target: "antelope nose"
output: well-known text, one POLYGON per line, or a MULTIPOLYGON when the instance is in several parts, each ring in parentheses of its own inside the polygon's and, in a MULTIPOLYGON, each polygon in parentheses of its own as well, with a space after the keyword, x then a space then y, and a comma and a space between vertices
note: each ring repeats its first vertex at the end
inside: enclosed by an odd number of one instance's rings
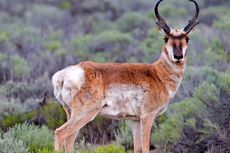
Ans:
POLYGON ((182 59, 183 57, 183 55, 174 55, 174 58, 178 60, 182 59))

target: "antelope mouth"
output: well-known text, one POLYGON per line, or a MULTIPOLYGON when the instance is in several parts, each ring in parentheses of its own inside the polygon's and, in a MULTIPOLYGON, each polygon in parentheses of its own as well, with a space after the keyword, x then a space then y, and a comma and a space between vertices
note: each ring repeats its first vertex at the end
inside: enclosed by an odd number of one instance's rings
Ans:
POLYGON ((180 60, 177 60, 173 63, 177 64, 179 64, 183 63, 183 61, 181 58, 180 60))

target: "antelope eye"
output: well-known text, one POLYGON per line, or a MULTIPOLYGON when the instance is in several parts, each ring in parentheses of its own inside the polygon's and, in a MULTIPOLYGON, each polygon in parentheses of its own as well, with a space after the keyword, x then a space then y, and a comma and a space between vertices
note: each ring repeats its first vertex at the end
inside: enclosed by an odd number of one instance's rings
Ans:
POLYGON ((189 37, 186 37, 186 42, 188 43, 190 39, 189 37))
POLYGON ((168 41, 168 38, 166 36, 164 39, 165 43, 169 42, 168 41))

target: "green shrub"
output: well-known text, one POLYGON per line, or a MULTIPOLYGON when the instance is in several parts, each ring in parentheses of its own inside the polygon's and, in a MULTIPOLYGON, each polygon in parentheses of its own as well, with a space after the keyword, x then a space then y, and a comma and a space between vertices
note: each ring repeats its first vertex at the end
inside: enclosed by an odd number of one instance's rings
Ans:
POLYGON ((95 33, 101 33, 101 32, 115 29, 115 28, 114 24, 107 20, 101 19, 96 18, 96 19, 93 20, 91 24, 92 24, 92 31, 95 33))
POLYGON ((75 51, 76 51, 75 55, 79 58, 83 57, 87 57, 89 52, 89 51, 88 47, 92 41, 93 37, 90 35, 85 35, 80 37, 74 38, 71 42, 71 47, 72 45, 75 51))
POLYGON ((28 12, 29 10, 30 14, 25 14, 25 19, 27 20, 27 24, 30 24, 37 27, 47 27, 52 28, 48 25, 50 25, 50 23, 59 24, 67 17, 67 14, 64 14, 64 10, 62 10, 57 7, 51 5, 39 4, 33 4, 35 5, 30 5, 32 6, 28 8, 28 12))
MULTIPOLYGON (((139 50, 137 42, 134 40, 132 38, 129 34, 125 34, 118 31, 111 30, 107 31, 104 31, 101 33, 95 36, 89 35, 83 37, 77 38, 72 41, 72 45, 74 46, 75 50, 75 54, 78 58, 89 59, 93 59, 96 53, 99 53, 106 52, 108 60, 113 61, 120 61, 130 57, 130 54, 136 53, 138 49, 139 50), (122 51, 126 50, 125 51, 125 52, 122 51)), ((107 58, 103 59, 99 59, 99 61, 103 61, 107 58)))
POLYGON ((4 135, 4 136, 11 137, 16 140, 21 140, 29 147, 29 151, 32 152, 36 152, 40 149, 45 148, 52 150, 53 148, 53 133, 44 126, 43 125, 40 129, 38 126, 30 125, 26 124, 28 123, 23 123, 25 124, 17 125, 14 127, 9 129, 4 135))
POLYGON ((106 53, 102 52, 97 52, 95 55, 90 58, 90 60, 97 62, 104 62, 108 61, 108 57, 107 57, 106 53))
POLYGON ((29 112, 18 114, 10 114, 7 116, 1 119, 1 122, 0 120, 3 129, 7 129, 8 128, 16 125, 17 124, 21 124, 27 121, 29 121, 33 119, 36 115, 36 112, 34 111, 30 112, 29 112))
POLYGON ((191 117, 195 115, 200 111, 197 111, 203 107, 203 106, 202 102, 197 99, 193 98, 189 98, 191 99, 186 99, 177 103, 172 104, 167 111, 166 114, 168 117, 173 116, 181 115, 179 116, 183 117, 191 117))
POLYGON ((175 17, 174 18, 181 16, 185 16, 187 12, 185 8, 179 8, 175 9, 170 5, 162 5, 161 10, 162 17, 163 15, 168 17, 168 18, 172 17, 171 18, 175 17))
POLYGON ((124 148, 132 148, 133 144, 133 139, 131 126, 130 124, 132 123, 128 122, 122 121, 124 122, 121 122, 119 126, 119 130, 117 132, 115 136, 116 136, 116 142, 121 145, 124 146, 126 147, 124 148))
POLYGON ((64 2, 60 2, 59 7, 62 9, 71 9, 72 7, 71 3, 68 1, 62 1, 64 2))
POLYGON ((199 130, 199 131, 202 135, 206 137, 214 135, 220 134, 220 128, 217 124, 213 123, 208 119, 204 119, 203 127, 200 129, 199 130))
POLYGON ((160 124, 158 129, 155 129, 152 135, 153 142, 155 142, 156 146, 159 147, 166 147, 168 145, 175 144, 181 140, 182 136, 183 122, 182 117, 178 116, 173 116, 171 117, 161 124, 160 124))
POLYGON ((16 28, 16 27, 19 23, 17 24, 12 24, 10 28, 7 29, 7 31, 10 31, 12 39, 16 41, 17 39, 18 43, 23 42, 29 43, 28 42, 35 44, 33 43, 39 43, 36 41, 40 40, 42 43, 42 37, 39 35, 41 31, 39 31, 41 30, 35 27, 30 25, 26 25, 19 27, 16 28))
MULTIPOLYGON (((114 120, 106 119, 101 118, 103 117, 97 116, 94 121, 93 121, 89 123, 83 128, 82 127, 80 134, 79 132, 78 140, 80 140, 77 144, 77 148, 84 148, 84 147, 89 145, 89 143, 94 144, 100 144, 111 143, 111 140, 114 140, 116 132, 115 134, 115 132, 118 128, 118 121, 114 120)), ((89 147, 90 149, 90 146, 89 147)))
POLYGON ((213 105, 211 104, 214 103, 218 102, 219 98, 219 90, 214 84, 210 84, 206 82, 205 82, 201 84, 195 92, 194 97, 199 99, 205 103, 209 105, 213 105))
POLYGON ((35 113, 33 112, 28 112, 29 110, 28 106, 19 102, 20 101, 16 100, 13 99, 9 101, 8 100, 3 98, 4 99, 0 100, 0 121, 1 127, 2 129, 6 129, 15 125, 16 124, 22 123, 28 120, 31 120, 35 115, 35 113))
POLYGON ((27 107, 26 107, 19 102, 15 100, 8 101, 7 99, 3 99, 3 97, 0 101, 0 119, 5 117, 6 116, 13 114, 18 115, 16 114, 24 113, 27 109, 27 107))
POLYGON ((54 40, 52 41, 48 41, 50 42, 46 43, 45 47, 47 47, 45 48, 51 51, 54 51, 60 48, 61 46, 61 45, 60 41, 54 40))
POLYGON ((148 36, 142 44, 142 48, 145 53, 145 59, 144 61, 148 62, 152 62, 154 58, 157 58, 157 55, 160 55, 163 43, 164 43, 163 38, 163 37, 157 29, 151 29, 153 30, 149 30, 148 35, 148 36))
MULTIPOLYGON (((98 50, 92 47, 96 45, 97 44, 106 45, 113 47, 111 46, 115 47, 118 45, 126 45, 131 43, 132 39, 128 34, 124 34, 118 31, 113 31, 114 30, 110 31, 105 31, 95 36, 88 35, 74 39, 73 38, 72 44, 74 45, 75 49, 79 51, 80 50, 89 51, 98 50)), ((101 48, 103 49, 97 51, 103 51, 107 49, 101 48)))
MULTIPOLYGON (((222 127, 226 128, 226 119, 229 115, 228 111, 228 107, 226 103, 227 99, 225 98, 221 98, 221 96, 225 96, 227 95, 219 92, 224 88, 223 84, 227 84, 224 79, 220 79, 222 74, 216 74, 217 73, 208 69, 204 69, 205 71, 201 70, 205 74, 215 74, 211 78, 206 76, 207 81, 200 84, 195 90, 193 97, 184 100, 170 105, 170 106, 166 113, 167 118, 157 127, 154 126, 154 132, 152 138, 156 145, 158 149, 163 149, 169 151, 173 151, 175 146, 181 144, 182 141, 185 142, 185 145, 191 145, 201 143, 206 140, 210 137, 223 135, 222 127), (191 139, 191 134, 196 135, 196 139, 191 139), (188 144, 187 144, 187 140, 192 141, 188 144), (217 82, 217 85, 213 84, 217 82), (191 132, 187 131, 190 129, 191 132)), ((186 147, 187 149, 190 147, 186 147)))
POLYGON ((224 18, 223 16, 221 20, 214 23, 214 27, 218 28, 219 29, 226 30, 230 30, 230 21, 228 20, 228 16, 224 16, 224 18))
MULTIPOLYGON (((187 137, 183 134, 185 127, 189 127, 195 129, 193 130, 198 129, 202 130, 202 126, 197 127, 198 123, 197 118, 201 118, 210 117, 210 113, 211 113, 213 108, 209 108, 209 105, 213 105, 217 103, 219 99, 219 90, 214 84, 210 84, 206 82, 202 84, 197 88, 193 97, 171 105, 166 113, 167 118, 160 124, 158 128, 155 128, 152 138, 153 140, 156 144, 158 148, 162 148, 173 149, 173 146, 181 142, 183 138, 187 137)), ((209 129, 205 130, 212 133, 209 129)))
POLYGON ((115 31, 111 30, 109 31, 104 31, 95 37, 93 44, 94 43, 99 43, 111 45, 127 45, 131 43, 132 42, 132 38, 127 34, 122 33, 118 31, 115 31))
POLYGON ((40 149, 36 152, 39 153, 56 153, 53 149, 43 148, 41 149, 40 149))
POLYGON ((227 10, 229 9, 226 7, 212 7, 212 11, 215 11, 215 14, 217 14, 219 18, 218 19, 214 21, 213 26, 216 28, 223 30, 230 30, 230 23, 228 19, 228 17, 230 14, 227 10))
POLYGON ((22 140, 18 140, 11 137, 4 136, 3 138, 0 138, 0 153, 28 153, 28 149, 25 144, 24 144, 22 140))
POLYGON ((45 105, 42 109, 42 115, 45 117, 46 121, 46 126, 51 129, 55 129, 65 123, 66 119, 66 115, 61 105, 56 102, 51 101, 46 104, 48 105, 45 105))
POLYGON ((100 146, 96 148, 98 149, 96 149, 95 153, 126 153, 125 150, 125 148, 120 146, 112 145, 108 145, 106 146, 100 146))
MULTIPOLYGON (((220 38, 215 37, 216 34, 215 33, 211 33, 207 35, 202 35, 202 30, 201 32, 198 28, 194 33, 191 40, 188 52, 188 63, 189 65, 198 66, 205 65, 207 66, 218 67, 218 70, 225 70, 226 68, 226 64, 222 64, 225 63, 229 58, 229 57, 226 51, 226 45, 223 45, 223 43, 220 39, 220 38), (199 54, 199 56, 196 55, 199 54)), ((227 37, 225 36, 222 37, 226 40, 222 40, 227 43, 227 37)))
POLYGON ((16 99, 17 102, 19 102, 23 103, 23 107, 27 107, 29 105, 31 105, 31 101, 30 100, 28 105, 27 100, 33 98, 33 101, 39 101, 35 98, 39 98, 40 99, 43 94, 48 91, 51 91, 52 89, 51 85, 50 80, 47 75, 42 76, 44 77, 39 77, 35 80, 33 82, 21 81, 15 81, 11 80, 6 82, 2 85, 0 87, 0 93, 3 97, 16 99))
POLYGON ((21 99, 26 100, 23 98, 29 96, 30 93, 28 89, 27 91, 28 84, 24 82, 19 82, 7 81, 6 83, 1 86, 0 87, 0 94, 5 97, 10 97, 16 99, 20 98, 18 96, 24 97, 21 99))
POLYGON ((0 42, 8 42, 10 40, 11 34, 8 32, 0 32, 0 42))
POLYGON ((85 150, 79 150, 73 152, 75 153, 96 153, 95 150, 91 149, 83 149, 85 150))
POLYGON ((188 62, 187 60, 188 65, 193 66, 198 66, 198 67, 202 65, 202 66, 207 64, 206 63, 209 61, 209 57, 207 57, 206 52, 207 48, 210 47, 210 43, 209 38, 214 37, 212 36, 206 36, 202 34, 202 30, 196 27, 191 35, 191 41, 189 41, 187 55, 188 53, 188 62), (199 55, 199 56, 196 55, 200 54, 199 55))
MULTIPOLYGON (((27 121, 31 121, 35 119, 36 116, 37 118, 37 112, 36 110, 30 111, 28 112, 29 109, 21 106, 23 104, 11 102, 9 103, 4 103, 2 104, 0 103, 0 113, 0 122, 3 129, 6 129, 15 125, 15 124, 19 124, 23 123, 27 121), (27 113, 26 111, 27 109, 27 113)), ((43 107, 42 108, 41 113, 42 117, 44 117, 45 121, 46 122, 42 124, 45 124, 48 128, 52 129, 56 129, 56 128, 61 126, 66 120, 66 115, 62 107, 56 102, 50 101, 43 107)), ((38 104, 39 103, 36 103, 36 107, 38 104)))
POLYGON ((134 12, 129 12, 127 13, 126 13, 116 21, 116 23, 117 29, 121 31, 122 32, 131 32, 137 28, 144 30, 148 27, 150 26, 150 22, 148 18, 145 16, 141 14, 134 12))
POLYGON ((196 129, 196 122, 197 122, 196 118, 193 117, 191 118, 186 119, 185 124, 186 125, 193 128, 194 129, 196 129))
POLYGON ((228 93, 229 95, 230 93, 230 76, 229 78, 230 74, 228 71, 228 73, 224 73, 220 75, 220 78, 218 82, 218 85, 221 89, 222 90, 228 93))
POLYGON ((226 53, 224 45, 223 45, 219 39, 214 39, 209 43, 211 44, 206 51, 206 52, 208 59, 207 64, 213 65, 219 63, 224 62, 222 61, 227 60, 228 55, 226 53))
POLYGON ((1 120, 1 124, 3 129, 8 129, 6 128, 11 127, 17 124, 23 123, 25 120, 22 119, 21 116, 11 114, 7 116, 1 120))
POLYGON ((5 54, 1 53, 0 54, 0 63, 1 63, 5 60, 7 56, 5 54))
POLYGON ((222 7, 224 6, 218 7, 219 6, 215 7, 217 6, 213 7, 211 7, 213 6, 209 7, 202 9, 201 18, 203 19, 200 19, 204 22, 203 23, 209 24, 207 25, 212 25, 214 21, 214 24, 216 20, 217 22, 219 18, 224 14, 225 14, 228 9, 227 7, 222 7))
POLYGON ((25 76, 29 74, 31 70, 26 60, 25 60, 21 57, 17 55, 12 56, 10 57, 10 61, 12 65, 12 69, 14 74, 15 74, 16 77, 21 77, 25 76))
MULTIPOLYGON (((191 80, 195 79, 197 79, 193 82, 197 82, 196 80, 204 80, 204 79, 206 80, 204 77, 209 75, 204 74, 206 75, 203 74, 205 68, 206 70, 206 68, 211 71, 214 69, 207 67, 198 67, 200 68, 193 66, 188 66, 186 69, 185 75, 184 76, 182 82, 182 84, 184 80, 185 83, 191 80), (199 72, 201 73, 198 73, 199 72)), ((200 83, 199 81, 198 85, 200 83)))
POLYGON ((186 69, 186 71, 183 79, 179 89, 174 99, 174 101, 182 101, 187 98, 190 98, 194 93, 197 87, 205 81, 210 84, 217 84, 218 80, 220 80, 218 71, 210 67, 204 66, 205 67, 200 67, 188 66, 186 69))

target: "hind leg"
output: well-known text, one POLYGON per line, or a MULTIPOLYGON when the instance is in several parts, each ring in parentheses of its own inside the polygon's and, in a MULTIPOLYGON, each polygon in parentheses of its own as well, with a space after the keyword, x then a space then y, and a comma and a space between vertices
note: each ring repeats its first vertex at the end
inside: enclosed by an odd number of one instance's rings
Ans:
POLYGON ((74 149, 74 144, 77 136, 79 132, 79 130, 77 131, 73 134, 69 136, 69 137, 65 139, 65 142, 64 147, 65 151, 70 152, 72 152, 74 149))
MULTIPOLYGON (((79 132, 78 130, 77 132, 65 139, 64 146, 65 150, 70 150, 70 151, 74 150, 74 147, 73 149, 75 141, 77 136, 79 132)), ((69 107, 67 105, 63 105, 63 108, 67 116, 67 122, 69 120, 71 115, 71 111, 69 107)))
POLYGON ((63 108, 67 116, 67 122, 70 118, 71 112, 69 107, 67 105, 63 105, 63 108))
POLYGON ((62 151, 65 141, 66 143, 66 152, 68 152, 73 151, 73 147, 75 139, 79 130, 89 122, 93 120, 100 111, 101 110, 101 106, 100 105, 98 106, 92 105, 90 106, 85 106, 82 108, 77 110, 73 110, 71 113, 71 116, 69 120, 63 125, 59 128, 55 130, 55 150, 58 151, 62 151))

